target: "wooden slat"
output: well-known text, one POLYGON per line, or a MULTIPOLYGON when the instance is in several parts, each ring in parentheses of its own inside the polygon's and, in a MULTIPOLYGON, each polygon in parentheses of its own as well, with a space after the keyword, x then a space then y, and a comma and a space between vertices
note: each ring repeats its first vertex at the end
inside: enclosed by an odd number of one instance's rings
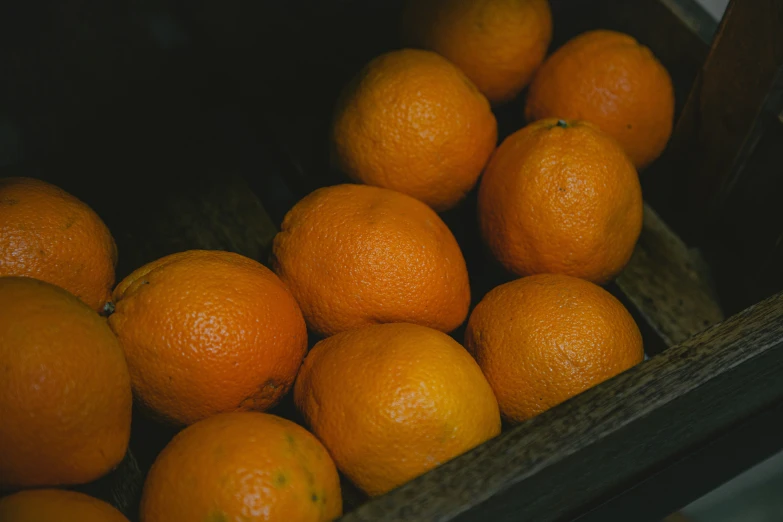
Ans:
POLYGON ((644 211, 644 227, 632 259, 617 281, 617 286, 668 347, 681 342, 724 319, 717 301, 707 269, 697 251, 689 249, 647 204, 644 211))
MULTIPOLYGON (((737 92, 741 97, 741 105, 737 110, 742 112, 737 116, 731 111, 728 116, 731 120, 722 122, 730 132, 746 132, 736 137, 739 142, 732 163, 715 177, 715 192, 712 196, 709 209, 712 213, 721 212, 726 199, 733 193, 745 174, 745 163, 755 150, 766 128, 765 116, 778 115, 783 107, 783 24, 783 2, 779 0, 765 3, 747 0, 734 0, 737 5, 732 4, 727 11, 727 19, 722 32, 722 37, 713 50, 712 61, 717 60, 723 71, 723 81, 736 75, 749 75, 737 92), (746 125, 738 128, 730 128, 732 124, 746 125), (762 54, 755 59, 754 51, 758 51, 762 54), (743 91, 747 87, 752 88, 750 92, 743 91), (747 60, 748 56, 754 56, 754 60, 747 60), (726 51, 727 46, 732 46, 730 51, 726 51), (728 56, 720 55, 723 50, 728 56)), ((702 109, 718 112, 713 118, 727 117, 710 105, 703 105, 702 109)), ((707 178, 715 176, 702 173, 707 178)), ((701 186, 701 179, 694 180, 701 186)), ((712 63, 707 62, 705 69, 712 63)))
POLYGON ((665 515, 690 504, 715 490, 727 482, 778 453, 783 439, 783 401, 778 401, 775 405, 720 434, 718 438, 687 452, 663 466, 659 466, 642 480, 633 483, 572 522, 601 522, 612 521, 659 522, 665 515))
POLYGON ((654 205, 679 232, 697 239, 704 225, 719 209, 719 205, 735 182, 739 166, 754 146, 753 135, 761 113, 770 95, 777 96, 775 82, 783 63, 783 0, 731 0, 714 40, 709 55, 689 95, 666 154, 651 170, 648 193, 654 205))
POLYGON ((783 178, 780 174, 783 163, 783 125, 775 114, 767 113, 761 119, 761 130, 753 152, 744 162, 736 182, 720 206, 720 213, 713 222, 709 224, 705 251, 709 254, 716 278, 720 283, 721 294, 729 312, 741 309, 783 289, 783 207, 779 204, 783 197, 783 178))
POLYGON ((476 449, 391 492, 364 505, 343 517, 344 522, 370 521, 523 520, 549 521, 579 514, 580 510, 661 463, 777 400, 783 398, 783 380, 778 378, 783 368, 783 294, 779 294, 732 317, 652 359, 499 436, 476 449))

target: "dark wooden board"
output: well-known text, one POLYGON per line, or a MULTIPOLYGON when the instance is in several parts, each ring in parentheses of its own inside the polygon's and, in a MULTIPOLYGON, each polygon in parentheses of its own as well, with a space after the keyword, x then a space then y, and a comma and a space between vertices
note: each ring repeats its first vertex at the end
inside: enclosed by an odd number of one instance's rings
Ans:
POLYGON ((377 498, 343 517, 344 522, 364 521, 529 520, 557 520, 578 515, 585 507, 640 477, 755 412, 783 398, 783 380, 778 378, 783 368, 783 294, 778 294, 670 349, 644 363, 507 432, 477 448, 382 497, 377 498))
POLYGON ((697 240, 706 223, 720 210, 721 203, 736 182, 739 165, 755 145, 754 134, 759 122, 759 117, 770 96, 779 97, 780 89, 776 84, 783 58, 783 2, 776 0, 731 0, 714 40, 712 48, 690 92, 668 148, 661 160, 651 170, 649 192, 652 203, 686 240, 697 240))
POLYGON ((783 206, 779 203, 783 198, 783 152, 780 147, 783 142, 783 125, 776 114, 766 112, 760 119, 761 130, 753 152, 744 162, 736 183, 722 204, 720 211, 707 228, 703 248, 713 267, 727 311, 736 311, 783 289, 783 206))
POLYGON ((710 442, 700 445, 670 462, 656 467, 655 471, 609 498, 578 518, 573 522, 604 522, 611 521, 658 522, 666 515, 685 506, 709 493, 726 482, 780 452, 780 442, 783 437, 783 401, 778 401, 773 406, 730 428, 710 442))

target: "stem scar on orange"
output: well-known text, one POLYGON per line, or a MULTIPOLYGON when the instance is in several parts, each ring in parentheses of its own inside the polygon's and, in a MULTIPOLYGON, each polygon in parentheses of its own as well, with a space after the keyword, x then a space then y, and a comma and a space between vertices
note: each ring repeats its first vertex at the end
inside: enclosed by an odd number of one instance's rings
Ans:
POLYGON ((540 273, 560 273, 583 278, 601 284, 612 280, 629 261, 642 228, 643 206, 641 187, 633 164, 616 141, 588 122, 547 119, 533 123, 508 137, 495 153, 481 181, 478 197, 478 212, 482 236, 494 255, 509 271, 522 276, 540 273))
POLYGON ((619 142, 638 169, 644 169, 662 153, 672 132, 674 116, 674 89, 668 72, 648 48, 642 45, 629 35, 607 30, 595 30, 578 35, 552 54, 540 68, 530 86, 526 102, 525 111, 528 121, 554 117, 590 121, 619 142))

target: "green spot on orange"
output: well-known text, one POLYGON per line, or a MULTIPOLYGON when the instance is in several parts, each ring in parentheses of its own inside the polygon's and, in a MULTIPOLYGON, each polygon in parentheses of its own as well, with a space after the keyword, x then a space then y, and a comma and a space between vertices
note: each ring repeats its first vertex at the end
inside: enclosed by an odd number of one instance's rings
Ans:
POLYGON ((205 520, 205 522, 229 522, 228 516, 221 510, 215 510, 209 514, 205 520))

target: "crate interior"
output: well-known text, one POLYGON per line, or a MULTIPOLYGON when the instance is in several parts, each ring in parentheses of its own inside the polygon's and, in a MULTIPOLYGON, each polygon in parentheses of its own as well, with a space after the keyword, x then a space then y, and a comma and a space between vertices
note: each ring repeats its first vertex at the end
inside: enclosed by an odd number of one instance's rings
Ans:
MULTIPOLYGON (((42 18, 34 7, 18 6, 20 19, 8 58, 15 79, 6 85, 8 104, 0 110, 18 129, 22 145, 15 161, 8 161, 4 174, 33 175, 58 184, 94 207, 114 233, 119 249, 118 280, 139 266, 158 257, 189 248, 229 249, 266 262, 275 228, 291 205, 316 187, 347 181, 329 166, 326 133, 333 103, 342 85, 371 57, 399 46, 396 33, 400 1, 252 2, 239 0, 186 2, 148 0, 144 2, 63 2, 42 18)), ((715 261, 733 246, 726 238, 697 237, 679 241, 680 223, 666 224, 669 197, 655 183, 656 165, 640 175, 650 209, 634 266, 609 287, 633 312, 644 334, 646 350, 650 357, 721 319, 721 309, 735 311, 762 291, 738 294, 732 274, 743 260, 735 258, 716 267, 715 261), (705 245, 702 253, 688 247, 705 245)), ((654 0, 552 0, 555 32, 552 50, 577 33, 596 27, 629 32, 651 48, 669 70, 675 85, 678 114, 708 53, 713 28, 685 23, 662 2, 654 0)), ((127 462, 110 476, 82 489, 106 498, 124 498, 131 507, 139 495, 139 479, 174 432, 135 413, 131 446, 136 462, 127 462)), ((457 208, 442 215, 462 246, 470 272, 474 305, 489 289, 512 278, 491 259, 478 236, 474 192, 457 208)), ((496 109, 501 138, 524 126, 522 107, 521 98, 496 109)), ((344 483, 346 512, 366 500, 352 486, 344 483)), ((298 419, 289 399, 273 412, 298 419)), ((453 336, 462 342, 461 328, 453 336)))

